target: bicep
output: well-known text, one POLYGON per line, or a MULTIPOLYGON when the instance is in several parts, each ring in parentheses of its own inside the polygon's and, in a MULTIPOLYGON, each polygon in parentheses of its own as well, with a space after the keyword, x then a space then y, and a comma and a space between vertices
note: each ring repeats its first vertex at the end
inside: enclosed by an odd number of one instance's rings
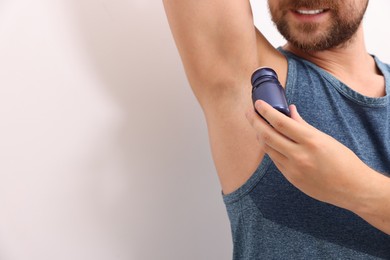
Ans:
MULTIPOLYGON (((250 96, 251 88, 250 79, 252 71, 260 66, 281 66, 285 65, 277 52, 263 36, 259 37, 253 22, 251 7, 248 0, 164 0, 164 4, 170 26, 191 86, 205 114, 213 156, 224 192, 232 191, 244 183, 254 171, 264 155, 256 142, 256 135, 244 116, 245 112, 253 107, 250 96), (264 65, 263 61, 270 62, 264 65)), ((278 72, 282 70, 275 68, 278 72)))
MULTIPOLYGON (((257 60, 256 35, 251 12, 249 1, 223 0, 225 1, 197 0, 193 1, 177 0, 165 0, 164 4, 171 30, 184 65, 188 77, 192 86, 196 88, 203 88, 212 87, 216 85, 221 86, 220 82, 228 81, 231 82, 231 78, 239 78, 248 73, 257 66, 257 60)), ((229 86, 232 84, 224 84, 229 86)))
MULTIPOLYGON (((276 71, 285 72, 278 67, 287 67, 277 50, 256 30, 253 21, 251 6, 249 1, 223 0, 164 0, 164 5, 173 36, 178 49, 190 84, 196 96, 201 103, 215 92, 222 92, 232 91, 233 95, 237 92, 235 88, 245 82, 247 82, 255 68, 266 65, 276 67, 276 71)), ((251 91, 249 86, 247 91, 251 91)))

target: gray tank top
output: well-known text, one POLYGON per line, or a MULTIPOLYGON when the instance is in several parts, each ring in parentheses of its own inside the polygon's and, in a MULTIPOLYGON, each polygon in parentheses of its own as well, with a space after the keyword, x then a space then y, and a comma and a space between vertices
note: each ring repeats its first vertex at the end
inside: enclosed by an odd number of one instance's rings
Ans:
MULTIPOLYGON (((378 230, 350 211, 318 201, 304 194, 288 182, 279 171, 269 157, 265 156, 258 168, 246 183, 233 193, 223 196, 231 225, 234 250, 232 259, 383 259, 390 259, 390 236, 378 230)), ((296 104, 301 116, 310 124, 333 137, 351 149, 368 165, 377 171, 390 177, 390 106, 389 102, 390 90, 390 66, 383 63, 374 57, 378 68, 385 77, 387 96, 378 98, 373 98, 362 95, 353 90, 325 71, 314 64, 278 48, 288 58, 288 75, 286 89, 287 100, 291 104, 296 104)))

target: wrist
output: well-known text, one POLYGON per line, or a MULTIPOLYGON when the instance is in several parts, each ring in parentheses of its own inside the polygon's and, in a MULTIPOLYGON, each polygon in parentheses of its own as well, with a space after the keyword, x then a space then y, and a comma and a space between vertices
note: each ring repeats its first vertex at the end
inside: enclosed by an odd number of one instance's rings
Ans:
POLYGON ((351 208, 353 212, 360 216, 383 216, 384 210, 386 209, 390 209, 390 178, 373 170, 367 166, 367 168, 364 172, 364 177, 360 179, 361 188, 357 190, 354 203, 351 208))

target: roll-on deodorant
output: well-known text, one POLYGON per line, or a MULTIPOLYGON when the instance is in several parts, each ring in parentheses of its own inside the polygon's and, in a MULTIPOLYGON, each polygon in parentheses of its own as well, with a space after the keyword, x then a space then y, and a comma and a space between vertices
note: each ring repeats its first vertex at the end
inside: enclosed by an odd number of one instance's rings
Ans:
POLYGON ((284 89, 279 82, 278 77, 276 73, 273 69, 267 67, 263 67, 258 69, 252 74, 251 81, 253 87, 252 90, 252 96, 253 104, 260 99, 271 105, 271 106, 285 115, 290 117, 290 111, 287 102, 284 89))

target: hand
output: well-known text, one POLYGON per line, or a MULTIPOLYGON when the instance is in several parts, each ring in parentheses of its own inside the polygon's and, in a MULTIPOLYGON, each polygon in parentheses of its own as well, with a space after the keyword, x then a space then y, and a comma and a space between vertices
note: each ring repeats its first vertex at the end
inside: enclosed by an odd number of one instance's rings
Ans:
POLYGON ((252 110, 248 111, 246 115, 250 123, 257 133, 257 139, 264 153, 268 154, 278 168, 289 182, 306 194, 316 199, 341 207, 354 211, 362 201, 361 197, 369 186, 373 179, 371 174, 373 171, 366 165, 348 148, 330 136, 318 130, 304 121, 300 116, 295 106, 290 106, 291 114, 290 118, 279 112, 263 101, 257 101, 255 105, 257 110, 269 123, 268 124, 252 110))

